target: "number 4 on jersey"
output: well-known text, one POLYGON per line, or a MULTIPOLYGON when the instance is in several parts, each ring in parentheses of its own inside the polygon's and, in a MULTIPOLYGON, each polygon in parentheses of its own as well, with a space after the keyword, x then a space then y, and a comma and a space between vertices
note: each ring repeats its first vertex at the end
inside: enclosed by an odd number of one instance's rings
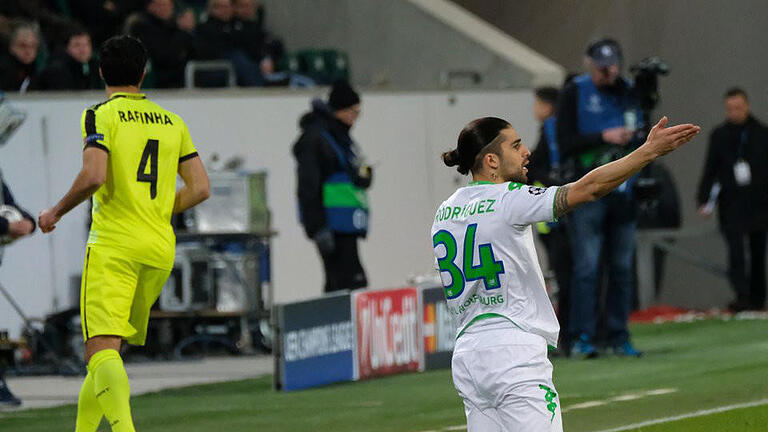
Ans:
POLYGON ((460 296, 464 289, 466 281, 478 280, 482 279, 486 290, 498 289, 501 285, 499 275, 504 273, 503 261, 496 261, 491 243, 479 245, 478 252, 480 262, 478 266, 473 265, 477 224, 468 225, 465 235, 464 247, 463 271, 455 264, 458 248, 456 240, 449 231, 442 230, 433 235, 433 247, 443 244, 446 249, 446 255, 438 260, 438 265, 441 272, 448 272, 451 276, 451 284, 444 287, 446 291, 446 298, 451 299, 460 296))
POLYGON ((158 167, 158 160, 159 144, 158 140, 153 139, 149 139, 145 146, 137 172, 137 182, 150 182, 150 198, 154 200, 157 195, 158 167), (146 172, 147 166, 149 162, 149 173, 146 172))

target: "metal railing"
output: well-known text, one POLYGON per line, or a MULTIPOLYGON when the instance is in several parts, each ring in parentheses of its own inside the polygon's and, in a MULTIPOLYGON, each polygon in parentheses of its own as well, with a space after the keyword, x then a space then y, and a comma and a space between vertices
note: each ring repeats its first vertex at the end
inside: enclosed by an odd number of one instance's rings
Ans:
POLYGON ((658 248, 667 254, 723 278, 727 278, 727 269, 722 265, 710 261, 704 257, 675 244, 676 240, 699 237, 716 233, 716 228, 710 227, 699 227, 686 229, 642 229, 637 231, 636 244, 638 295, 639 309, 644 309, 654 304, 656 299, 655 284, 654 249, 658 248))
POLYGON ((227 83, 226 87, 236 87, 236 81, 234 68, 231 62, 226 60, 214 60, 212 61, 190 61, 186 64, 185 71, 185 88, 195 88, 195 74, 198 72, 226 72, 227 76, 227 83))

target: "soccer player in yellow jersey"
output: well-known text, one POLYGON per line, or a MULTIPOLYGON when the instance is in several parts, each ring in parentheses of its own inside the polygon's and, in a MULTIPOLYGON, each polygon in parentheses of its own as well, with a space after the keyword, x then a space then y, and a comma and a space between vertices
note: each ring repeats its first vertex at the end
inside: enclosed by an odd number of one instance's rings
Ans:
POLYGON ((175 251, 175 236, 170 224, 171 214, 186 210, 209 197, 209 179, 195 149, 186 126, 179 116, 148 100, 139 90, 144 75, 147 53, 140 41, 128 36, 117 36, 105 41, 100 50, 100 72, 105 82, 108 100, 85 110, 82 118, 83 166, 68 193, 53 207, 40 213, 39 222, 42 232, 51 232, 60 218, 87 198, 93 196, 92 224, 86 250, 81 289, 81 318, 86 348, 88 371, 79 395, 76 432, 95 432, 104 415, 115 432, 135 432, 129 405, 129 383, 119 352, 122 342, 144 345, 150 309, 157 298, 172 269, 175 251), (177 172, 185 182, 178 191, 176 185, 177 172))

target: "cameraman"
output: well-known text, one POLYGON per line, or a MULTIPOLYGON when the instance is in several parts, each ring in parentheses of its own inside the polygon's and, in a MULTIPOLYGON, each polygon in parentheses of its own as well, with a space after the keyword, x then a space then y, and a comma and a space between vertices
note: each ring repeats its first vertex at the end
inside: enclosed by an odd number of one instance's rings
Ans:
MULTIPOLYGON (((36 227, 34 218, 29 213, 17 206, 17 205, 10 190, 3 180, 1 172, 0 175, 0 186, 2 190, 2 196, 0 196, 0 205, 12 206, 19 210, 24 217, 21 221, 11 222, 4 217, 0 216, 0 237, 10 236, 14 240, 33 233, 36 227)), ((12 394, 8 388, 3 376, 3 371, 0 369, 0 406, 19 406, 22 402, 12 394)), ((0 244, 0 263, 2 263, 3 251, 4 247, 0 244)))
MULTIPOLYGON (((630 179, 615 191, 601 199, 574 210, 569 216, 568 227, 573 256, 569 337, 574 343, 572 353, 589 358, 599 355, 595 345, 601 266, 601 257, 605 257, 609 280, 606 296, 605 320, 607 343, 617 355, 636 356, 642 355, 631 344, 627 326, 633 282, 632 275, 637 212, 630 179), (604 242, 608 250, 603 253, 604 242)), ((579 176, 594 168, 622 157, 639 144, 635 138, 638 118, 637 101, 632 92, 632 84, 620 75, 622 57, 620 45, 613 39, 603 39, 589 45, 586 52, 588 73, 574 77, 563 89, 557 112, 557 137, 564 162, 573 166, 574 173, 579 176)))

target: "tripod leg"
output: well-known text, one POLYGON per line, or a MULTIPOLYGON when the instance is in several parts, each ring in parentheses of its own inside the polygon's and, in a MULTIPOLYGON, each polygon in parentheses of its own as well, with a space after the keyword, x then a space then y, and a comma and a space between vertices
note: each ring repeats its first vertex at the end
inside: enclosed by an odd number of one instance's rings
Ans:
POLYGON ((23 320, 26 326, 30 326, 30 321, 29 319, 15 300, 11 296, 2 284, 0 284, 0 291, 6 299, 20 316, 23 320))
POLYGON ((84 373, 76 367, 64 361, 53 346, 45 339, 43 333, 34 328, 31 324, 31 321, 12 297, 2 284, 0 284, 0 291, 6 299, 21 317, 23 319, 25 327, 35 334, 35 336, 43 347, 48 351, 54 363, 59 369, 60 373, 81 375, 84 373))

